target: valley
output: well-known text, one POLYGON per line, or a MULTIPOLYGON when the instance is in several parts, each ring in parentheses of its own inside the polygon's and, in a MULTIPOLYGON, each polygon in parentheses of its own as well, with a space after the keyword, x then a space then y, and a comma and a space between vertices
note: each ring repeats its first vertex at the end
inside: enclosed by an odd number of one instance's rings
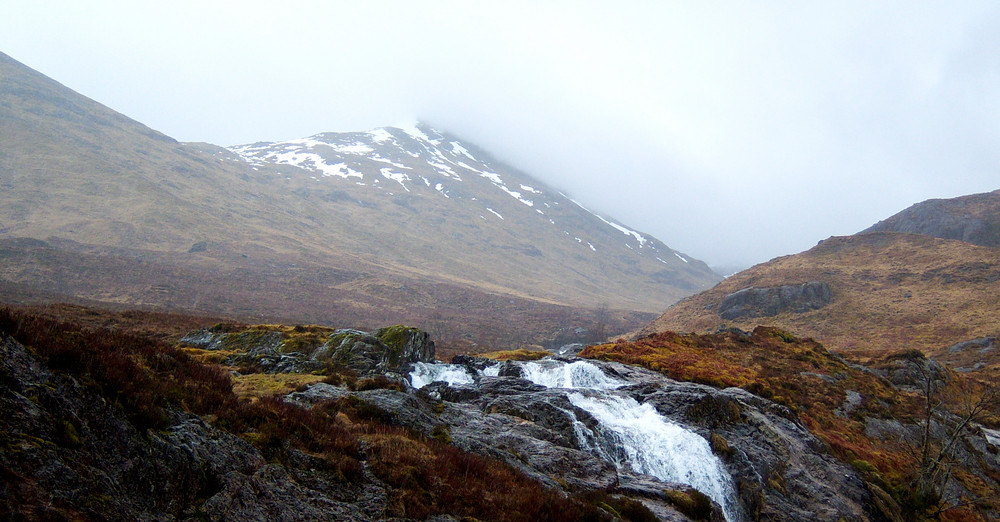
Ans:
POLYGON ((456 135, 420 123, 229 146, 178 142, 0 54, 0 462, 0 518, 86 520, 407 520, 930 521, 983 521, 1000 519, 1000 234, 1000 191, 919 203, 852 236, 829 237, 805 252, 776 258, 723 278, 704 262, 572 199, 568 188, 552 187, 456 135))

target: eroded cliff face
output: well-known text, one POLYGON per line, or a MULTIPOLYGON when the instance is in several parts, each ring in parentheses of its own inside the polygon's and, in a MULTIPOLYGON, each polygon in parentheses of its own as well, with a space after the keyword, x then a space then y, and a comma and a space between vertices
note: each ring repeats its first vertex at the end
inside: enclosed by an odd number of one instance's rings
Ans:
POLYGON ((802 313, 822 308, 833 300, 833 293, 831 287, 826 282, 814 281, 796 285, 785 285, 773 287, 749 287, 727 295, 723 299, 718 308, 718 313, 722 318, 727 320, 750 317, 772 317, 784 312, 802 313))

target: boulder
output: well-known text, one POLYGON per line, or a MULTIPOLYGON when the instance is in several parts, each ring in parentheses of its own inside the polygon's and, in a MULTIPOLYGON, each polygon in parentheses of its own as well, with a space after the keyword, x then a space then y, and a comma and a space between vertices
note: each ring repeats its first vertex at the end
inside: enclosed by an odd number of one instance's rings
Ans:
POLYGON ((428 334, 418 329, 397 325, 377 330, 371 334, 354 330, 337 330, 314 358, 328 358, 333 362, 351 369, 360 375, 388 374, 398 376, 405 375, 411 371, 414 362, 434 362, 435 347, 428 334))
POLYGON ((796 285, 786 285, 774 287, 749 287, 728 295, 724 297, 718 308, 718 313, 723 319, 732 320, 742 318, 765 317, 773 317, 783 312, 802 313, 822 308, 833 301, 833 293, 830 286, 824 282, 815 281, 796 285))

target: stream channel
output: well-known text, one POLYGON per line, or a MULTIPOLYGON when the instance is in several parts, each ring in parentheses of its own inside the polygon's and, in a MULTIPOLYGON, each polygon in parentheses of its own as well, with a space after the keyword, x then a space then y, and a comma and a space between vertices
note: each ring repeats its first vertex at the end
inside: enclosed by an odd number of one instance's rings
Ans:
MULTIPOLYGON (((728 521, 735 522, 743 519, 732 480, 703 437, 663 417, 649 404, 641 404, 619 389, 632 383, 608 377, 597 365, 581 360, 572 362, 544 359, 539 361, 519 363, 523 378, 551 389, 562 389, 572 404, 590 413, 599 423, 595 429, 588 428, 569 411, 565 413, 572 418, 580 449, 614 464, 620 469, 624 468, 665 481, 686 484, 702 492, 720 505, 728 521)), ((463 365, 417 363, 410 375, 413 387, 418 388, 435 381, 444 381, 451 385, 475 386, 480 379, 497 377, 500 365, 489 366, 476 374, 463 365)))

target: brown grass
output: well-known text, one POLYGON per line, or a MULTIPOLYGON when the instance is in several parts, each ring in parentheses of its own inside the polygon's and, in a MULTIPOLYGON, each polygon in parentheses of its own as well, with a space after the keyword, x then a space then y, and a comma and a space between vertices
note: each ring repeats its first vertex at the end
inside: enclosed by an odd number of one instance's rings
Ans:
POLYGON ((879 233, 828 239, 813 249, 796 255, 781 257, 754 267, 727 279, 709 291, 690 297, 673 306, 644 330, 643 334, 664 331, 709 332, 722 325, 750 330, 759 325, 773 326, 818 339, 831 350, 877 356, 892 351, 916 349, 933 356, 945 356, 947 347, 957 342, 1000 333, 1000 294, 995 290, 1000 283, 1000 257, 995 249, 917 235, 879 233), (825 281, 833 288, 834 301, 821 309, 801 314, 783 313, 775 317, 723 320, 717 313, 718 305, 726 295, 751 286, 759 287, 799 284, 808 281, 825 281))
POLYGON ((545 350, 537 350, 519 349, 517 350, 503 350, 476 354, 476 356, 501 361, 531 361, 543 358, 553 354, 545 350))
POLYGON ((299 374, 290 373, 286 374, 268 374, 258 373, 237 376, 233 377, 233 391, 240 399, 258 399, 278 394, 283 395, 294 391, 302 386, 322 381, 328 377, 321 375, 299 374))
MULTIPOLYGON (((664 332, 630 342, 623 341, 587 347, 579 356, 639 365, 662 373, 674 379, 702 383, 718 387, 736 386, 789 407, 807 428, 827 445, 833 455, 854 467, 868 479, 889 491, 906 507, 913 495, 910 485, 917 472, 917 461, 907 447, 894 440, 881 441, 869 438, 865 432, 865 419, 869 417, 895 419, 911 422, 918 421, 923 403, 920 395, 900 392, 886 381, 852 366, 844 359, 827 351, 821 344, 810 338, 799 338, 786 331, 770 327, 757 327, 749 337, 733 333, 705 335, 664 332), (862 404, 848 414, 842 411, 848 389, 862 395, 862 404)), ((954 376, 945 396, 961 397, 963 386, 976 386, 970 381, 954 376)), ((982 490, 984 486, 959 473, 958 477, 968 479, 972 488, 982 490)), ((965 511, 958 509, 950 516, 957 516, 965 511)))
MULTIPOLYGON (((236 395, 228 371, 216 365, 204 365, 168 344, 125 331, 85 327, 0 307, 0 329, 35 351, 49 368, 72 377, 102 395, 140 429, 165 427, 169 421, 165 408, 181 408, 197 414, 253 443, 270 462, 288 463, 291 448, 321 457, 324 468, 336 480, 352 483, 364 480, 362 460, 388 488, 391 515, 419 518, 445 513, 482 520, 521 521, 607 520, 607 513, 542 486, 502 462, 468 453, 413 432, 386 424, 390 417, 376 407, 353 396, 304 408, 284 402, 280 395, 265 395, 275 385, 283 391, 296 382, 308 382, 322 377, 277 375, 248 387, 256 401, 236 395)), ((393 383, 358 380, 357 385, 391 387, 393 383)), ((250 376, 236 387, 246 385, 260 376, 250 376)), ((23 512, 32 512, 32 506, 24 506, 23 512)))

